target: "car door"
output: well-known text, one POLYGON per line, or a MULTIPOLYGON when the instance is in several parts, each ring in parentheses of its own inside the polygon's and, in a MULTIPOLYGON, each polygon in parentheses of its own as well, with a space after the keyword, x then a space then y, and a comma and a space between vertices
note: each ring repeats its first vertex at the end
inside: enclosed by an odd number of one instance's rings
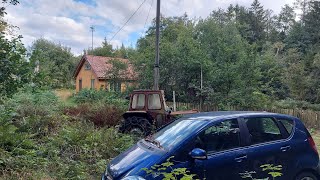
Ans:
POLYGON ((278 122, 274 117, 270 116, 268 117, 250 117, 241 119, 240 123, 242 123, 245 128, 243 133, 248 135, 249 140, 249 144, 245 149, 248 159, 245 163, 246 165, 241 168, 243 178, 269 179, 273 179, 275 177, 278 179, 288 179, 289 172, 290 158, 290 151, 291 147, 285 139, 289 136, 283 134, 278 122))
POLYGON ((247 157, 242 148, 241 149, 240 132, 239 124, 237 119, 228 119, 214 124, 203 131, 198 135, 196 147, 205 150, 207 153, 207 159, 203 160, 195 160, 192 166, 191 171, 199 175, 200 179, 224 180, 225 179, 240 179, 239 172, 239 168, 246 159, 247 157))

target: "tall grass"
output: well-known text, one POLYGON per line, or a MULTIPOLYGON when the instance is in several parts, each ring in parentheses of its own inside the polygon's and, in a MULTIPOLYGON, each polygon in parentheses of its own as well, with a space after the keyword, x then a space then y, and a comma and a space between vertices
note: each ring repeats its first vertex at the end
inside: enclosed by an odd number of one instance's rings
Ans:
POLYGON ((6 100, 0 107, 0 179, 98 179, 103 171, 108 161, 133 144, 133 140, 130 136, 118 133, 113 127, 118 123, 122 110, 113 105, 108 104, 106 100, 95 103, 81 103, 70 106, 63 103, 52 91, 27 92, 18 93, 11 98, 6 100))

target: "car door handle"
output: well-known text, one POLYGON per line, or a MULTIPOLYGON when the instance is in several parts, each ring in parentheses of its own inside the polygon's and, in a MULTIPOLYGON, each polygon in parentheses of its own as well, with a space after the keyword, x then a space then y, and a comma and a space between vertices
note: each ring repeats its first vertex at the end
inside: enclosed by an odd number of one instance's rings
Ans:
POLYGON ((243 155, 245 156, 241 156, 234 159, 235 161, 239 163, 243 162, 243 160, 247 159, 247 155, 243 155))
POLYGON ((290 150, 291 148, 291 146, 284 146, 279 149, 283 152, 286 152, 290 150))

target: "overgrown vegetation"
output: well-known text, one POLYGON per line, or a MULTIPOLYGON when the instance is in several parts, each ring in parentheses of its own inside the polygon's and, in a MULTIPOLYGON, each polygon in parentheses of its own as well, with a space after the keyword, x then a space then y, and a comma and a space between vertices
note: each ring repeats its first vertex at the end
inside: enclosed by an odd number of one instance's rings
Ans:
MULTIPOLYGON (((67 106, 51 91, 40 91, 34 92, 26 90, 14 94, 12 98, 5 100, 4 104, 0 106, 0 177, 4 179, 69 179, 97 179, 103 171, 108 161, 133 144, 133 140, 129 135, 118 134, 114 127, 118 122, 122 110, 111 104, 92 104, 88 103, 84 104, 75 104, 71 107, 67 106)), ((112 99, 112 96, 105 99, 112 99)))
MULTIPOLYGON (((171 99, 172 91, 176 91, 178 102, 201 102, 218 106, 222 109, 232 106, 243 108, 263 108, 267 107, 296 108, 320 110, 320 55, 319 51, 320 37, 320 2, 315 0, 297 0, 296 6, 285 5, 279 14, 274 14, 260 4, 258 0, 254 0, 250 7, 231 5, 225 10, 221 9, 215 10, 205 19, 192 19, 185 15, 178 17, 161 17, 160 85, 165 91, 167 100, 171 99), (203 88, 200 82, 201 70, 203 75, 203 88), (295 14, 296 10, 302 11, 300 17, 295 14)), ((5 22, 6 6, 20 4, 17 0, 0 0, 4 6, 0 8, 0 173, 1 179, 97 179, 103 171, 107 161, 127 148, 134 142, 130 136, 117 133, 114 127, 120 122, 123 111, 127 109, 128 102, 121 95, 104 91, 84 90, 68 99, 68 105, 47 89, 60 88, 72 88, 74 84, 72 75, 80 58, 73 55, 70 48, 45 39, 37 39, 28 50, 21 42, 22 36, 13 34, 11 30, 14 26, 5 22), (7 39, 10 34, 13 38, 7 39)), ((155 32, 154 23, 138 41, 135 49, 122 46, 116 50, 105 40, 102 46, 89 51, 93 55, 129 58, 139 73, 139 88, 152 88, 155 32)), ((189 175, 185 168, 162 176, 189 175)), ((280 176, 278 166, 274 173, 269 175, 280 176)), ((171 167, 168 160, 161 168, 171 167)), ((275 167, 270 166, 265 168, 271 170, 275 167)))
POLYGON ((179 180, 177 179, 186 180, 198 179, 196 174, 191 174, 191 172, 186 168, 174 168, 174 163, 170 160, 175 157, 174 156, 170 157, 166 160, 166 161, 159 165, 157 164, 153 165, 150 169, 146 168, 141 169, 146 172, 148 178, 157 178, 161 177, 164 180, 179 180))

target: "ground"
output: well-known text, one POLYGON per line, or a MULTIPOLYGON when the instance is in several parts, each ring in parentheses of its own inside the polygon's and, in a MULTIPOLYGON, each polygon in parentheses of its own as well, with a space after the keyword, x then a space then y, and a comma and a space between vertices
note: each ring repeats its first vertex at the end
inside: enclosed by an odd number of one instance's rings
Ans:
POLYGON ((317 148, 320 153, 320 131, 316 131, 311 129, 312 130, 309 130, 312 135, 313 138, 317 147, 317 148))

